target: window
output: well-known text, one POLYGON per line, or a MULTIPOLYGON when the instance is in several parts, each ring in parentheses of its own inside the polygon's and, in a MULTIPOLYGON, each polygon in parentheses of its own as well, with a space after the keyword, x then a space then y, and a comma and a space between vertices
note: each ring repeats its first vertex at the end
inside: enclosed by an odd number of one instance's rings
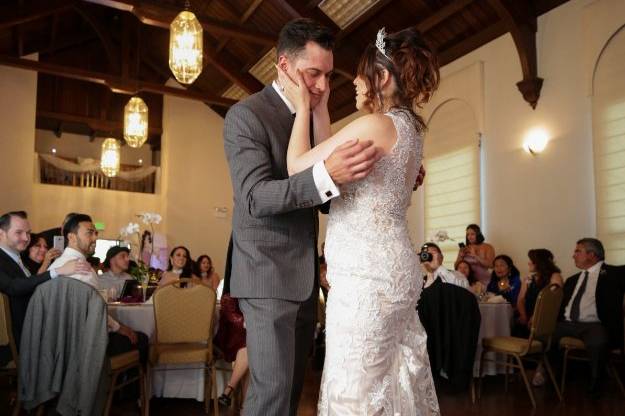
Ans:
POLYGON ((479 142, 477 131, 477 124, 471 107, 463 101, 454 99, 441 104, 434 112, 429 122, 425 138, 425 166, 427 171, 424 189, 425 219, 425 239, 430 240, 437 231, 444 230, 454 241, 446 241, 439 244, 445 257, 444 264, 452 269, 458 250, 458 243, 464 241, 466 225, 479 222, 480 208, 479 142))
POLYGON ((594 74, 592 103, 594 160, 595 164, 595 186, 597 221, 597 236, 602 242, 606 250, 606 262, 614 264, 625 264, 625 258, 625 28, 621 28, 610 40, 600 57, 594 74))

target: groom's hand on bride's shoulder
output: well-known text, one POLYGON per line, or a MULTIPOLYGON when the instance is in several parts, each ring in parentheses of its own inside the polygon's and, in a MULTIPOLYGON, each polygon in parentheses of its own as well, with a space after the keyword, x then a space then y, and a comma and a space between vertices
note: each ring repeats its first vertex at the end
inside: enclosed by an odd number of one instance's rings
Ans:
POLYGON ((335 184, 339 185, 356 181, 362 179, 368 175, 382 155, 381 151, 373 146, 373 141, 362 141, 355 139, 347 142, 337 147, 325 161, 325 167, 335 184))

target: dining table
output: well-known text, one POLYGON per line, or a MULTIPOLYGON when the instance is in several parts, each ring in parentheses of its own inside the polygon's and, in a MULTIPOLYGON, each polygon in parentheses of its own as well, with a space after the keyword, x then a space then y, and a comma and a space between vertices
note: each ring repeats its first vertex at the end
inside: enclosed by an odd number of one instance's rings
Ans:
MULTIPOLYGON (((481 315, 481 321, 474 364, 474 377, 480 377, 480 359, 482 351, 482 339, 497 336, 510 336, 513 316, 513 309, 510 303, 506 302, 479 302, 479 307, 481 315)), ((490 375, 505 374, 507 368, 503 365, 499 365, 492 361, 486 361, 486 359, 501 361, 505 361, 505 356, 502 354, 497 354, 493 352, 488 352, 485 356, 484 366, 481 376, 490 375)))
MULTIPOLYGON (((167 364, 165 365, 158 365, 152 368, 151 378, 152 382, 151 390, 153 397, 180 398, 193 398, 199 401, 204 401, 204 371, 199 364, 167 364)), ((136 331, 140 331, 147 335, 152 344, 155 340, 155 325, 154 304, 149 301, 144 303, 130 303, 108 302, 108 312, 114 319, 136 331)), ((217 397, 221 394, 230 377, 230 371, 223 371, 231 368, 231 364, 218 360, 215 366, 222 371, 217 371, 217 397)), ((217 304, 215 315, 215 333, 216 333, 219 320, 219 304, 217 304)))

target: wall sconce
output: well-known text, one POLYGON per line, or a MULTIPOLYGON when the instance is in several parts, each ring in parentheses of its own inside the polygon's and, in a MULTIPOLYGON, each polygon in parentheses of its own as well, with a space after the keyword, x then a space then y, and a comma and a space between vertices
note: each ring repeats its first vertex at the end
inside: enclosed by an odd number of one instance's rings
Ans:
POLYGON ((524 150, 532 155, 536 155, 540 153, 545 149, 549 139, 548 133, 544 129, 540 128, 536 128, 531 130, 526 134, 525 139, 523 145, 524 150))

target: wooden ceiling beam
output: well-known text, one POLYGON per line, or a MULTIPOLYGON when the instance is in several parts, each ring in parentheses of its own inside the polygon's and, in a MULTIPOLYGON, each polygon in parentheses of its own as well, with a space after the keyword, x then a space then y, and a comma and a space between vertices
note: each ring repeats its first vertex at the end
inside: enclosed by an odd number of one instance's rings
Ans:
POLYGON ((275 3, 288 15, 289 19, 302 18, 300 17, 310 18, 317 21, 327 27, 336 34, 338 35, 341 29, 337 24, 318 8, 319 1, 313 1, 306 4, 299 0, 274 0, 275 3))
MULTIPOLYGON (((115 132, 119 133, 123 132, 123 120, 118 121, 104 120, 103 119, 59 112, 37 110, 35 117, 55 120, 62 124, 72 123, 77 124, 84 124, 96 132, 115 132)), ((148 135, 162 135, 162 127, 154 127, 148 126, 148 135)))
POLYGON ((416 28, 421 32, 424 33, 441 23, 453 15, 459 12, 464 9, 470 4, 476 0, 455 0, 438 10, 417 24, 416 28))
POLYGON ((507 32, 507 26, 501 21, 498 22, 484 29, 476 34, 465 39, 458 43, 439 52, 438 56, 440 66, 445 65, 465 55, 504 34, 507 32))
POLYGON ((242 89, 247 93, 252 94, 263 89, 265 86, 248 72, 240 72, 241 65, 237 65, 232 57, 226 51, 222 51, 220 55, 215 51, 205 48, 205 56, 210 63, 223 75, 242 89))
POLYGON ((74 79, 107 86, 112 92, 130 95, 134 95, 140 92, 149 92, 164 95, 168 95, 201 101, 209 104, 229 107, 235 103, 235 100, 217 96, 210 94, 193 92, 188 90, 171 87, 157 83, 144 81, 135 79, 126 79, 108 74, 95 72, 86 70, 43 62, 34 61, 7 56, 0 55, 0 64, 9 66, 48 74, 60 77, 74 79))
MULTIPOLYGON (((137 0, 85 0, 83 1, 132 13, 144 24, 159 27, 168 30, 170 25, 181 9, 152 3, 148 4, 137 0)), ((251 43, 263 45, 275 45, 277 38, 275 35, 262 32, 246 28, 240 25, 232 24, 203 16, 198 16, 198 19, 204 30, 218 36, 228 36, 246 41, 251 43)))
POLYGON ((39 19, 71 8, 76 2, 76 0, 48 0, 44 1, 40 1, 35 4, 19 5, 16 7, 12 5, 4 6, 0 7, 0 29, 4 29, 39 19))
POLYGON ((115 46, 112 40, 110 28, 105 27, 96 16, 93 15, 90 10, 89 10, 81 4, 76 4, 74 9, 88 24, 92 29, 100 40, 107 56, 109 65, 109 71, 113 73, 119 73, 121 66, 120 59, 117 48, 115 46))
POLYGON ((543 82, 542 78, 538 77, 537 62, 536 36, 537 26, 537 16, 535 10, 532 8, 533 2, 511 2, 507 0, 488 0, 488 2, 505 24, 513 39, 519 56, 523 75, 523 79, 516 84, 523 97, 530 105, 534 110, 539 99, 543 82))
MULTIPOLYGON (((248 7, 243 14, 239 19, 239 24, 244 24, 254 13, 257 9, 263 2, 265 0, 254 0, 248 7)), ((219 44, 216 49, 217 53, 220 53, 223 49, 229 42, 230 38, 224 38, 219 44)), ((225 2, 228 4, 230 3, 225 2)))

